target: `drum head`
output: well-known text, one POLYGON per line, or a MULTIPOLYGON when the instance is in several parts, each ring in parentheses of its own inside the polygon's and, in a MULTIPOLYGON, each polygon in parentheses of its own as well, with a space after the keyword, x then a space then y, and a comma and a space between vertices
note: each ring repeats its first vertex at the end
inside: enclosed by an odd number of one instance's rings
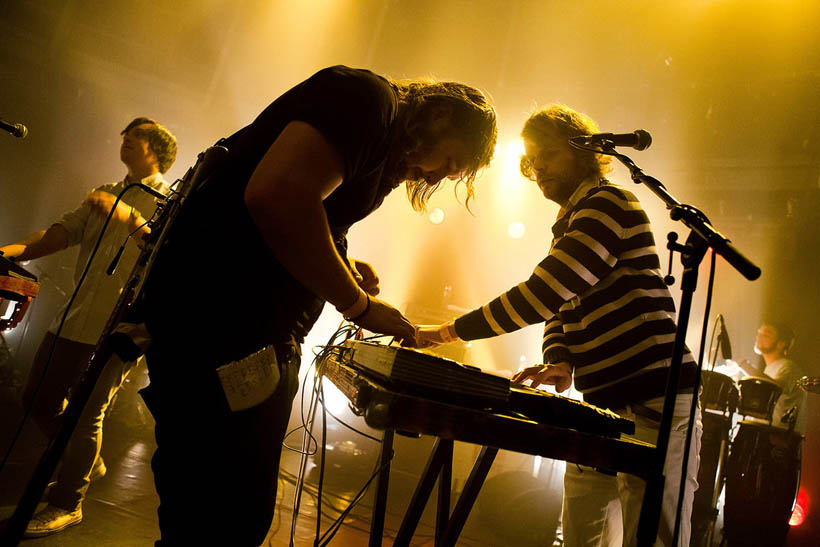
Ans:
POLYGON ((770 378, 763 376, 750 376, 740 380, 738 384, 740 388, 740 397, 738 407, 738 412, 745 415, 767 420, 771 420, 774 408, 782 390, 779 384, 770 378))

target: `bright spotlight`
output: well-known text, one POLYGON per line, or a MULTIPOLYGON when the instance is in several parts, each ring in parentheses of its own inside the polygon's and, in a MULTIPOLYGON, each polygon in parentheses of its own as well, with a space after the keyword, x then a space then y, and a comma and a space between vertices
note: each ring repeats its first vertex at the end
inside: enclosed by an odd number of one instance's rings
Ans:
POLYGON ((348 407, 348 398, 331 382, 327 381, 322 383, 325 406, 329 412, 339 417, 348 407))
POLYGON ((517 139, 507 143, 504 148, 503 156, 504 174, 511 179, 521 179, 520 168, 520 158, 525 152, 523 141, 519 139, 517 139))
POLYGON ((526 231, 525 225, 521 221, 516 221, 509 225, 508 229, 508 233, 511 238, 515 239, 519 239, 523 237, 526 231))
POLYGON ((519 139, 508 142, 505 148, 505 159, 516 164, 520 162, 520 158, 525 152, 524 143, 519 139))
POLYGON ((428 217, 429 221, 434 224, 440 224, 444 221, 445 215, 444 211, 440 208, 434 208, 430 213, 428 217))

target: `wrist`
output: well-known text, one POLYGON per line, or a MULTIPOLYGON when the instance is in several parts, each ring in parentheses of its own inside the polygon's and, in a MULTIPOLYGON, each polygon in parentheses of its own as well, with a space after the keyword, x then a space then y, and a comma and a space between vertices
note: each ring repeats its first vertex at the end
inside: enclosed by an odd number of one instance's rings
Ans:
POLYGON ((358 291, 355 301, 350 305, 344 308, 337 307, 337 309, 344 318, 348 320, 359 318, 369 311, 370 303, 370 299, 366 292, 362 289, 357 287, 358 291))
POLYGON ((442 325, 439 329, 439 334, 442 339, 445 343, 451 343, 460 340, 460 339, 455 329, 454 322, 451 321, 442 325))
POLYGON ((545 351, 543 356, 545 363, 554 364, 565 362, 569 363, 570 359, 570 352, 565 346, 559 345, 554 345, 545 351))

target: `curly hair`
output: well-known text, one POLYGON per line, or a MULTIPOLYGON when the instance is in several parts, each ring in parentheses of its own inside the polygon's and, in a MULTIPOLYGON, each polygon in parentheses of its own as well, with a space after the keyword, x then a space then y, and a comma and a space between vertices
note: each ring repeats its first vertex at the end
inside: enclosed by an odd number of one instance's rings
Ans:
MULTIPOLYGON (((563 104, 552 104, 531 114, 522 128, 521 136, 525 140, 537 142, 546 137, 556 137, 566 141, 573 137, 598 133, 599 129, 595 121, 585 114, 578 112, 563 104)), ((572 148, 573 155, 580 165, 584 166, 587 173, 595 175, 599 180, 604 179, 611 169, 611 160, 609 156, 572 148)), ((530 180, 535 180, 535 174, 530 158, 522 156, 520 162, 521 173, 530 180)))
POLYGON ((140 125, 147 124, 153 125, 144 131, 142 136, 148 141, 149 150, 156 155, 160 172, 164 174, 168 171, 175 161, 177 152, 177 142, 175 136, 165 127, 154 120, 146 117, 138 117, 129 123, 121 133, 123 135, 133 128, 140 125))
MULTIPOLYGON (((415 79, 411 80, 392 80, 391 83, 397 91, 400 109, 400 114, 397 122, 399 126, 399 146, 403 157, 422 155, 435 144, 432 140, 429 125, 434 111, 442 107, 447 108, 451 114, 451 129, 445 137, 458 137, 466 144, 470 153, 470 160, 458 183, 463 183, 467 190, 465 205, 474 197, 474 180, 478 171, 489 165, 493 156, 497 137, 496 114, 484 93, 473 87, 455 82, 441 82, 430 79, 415 79)), ((432 184, 422 180, 406 180, 408 197, 415 211, 423 211, 430 197, 440 186, 440 181, 432 184)))

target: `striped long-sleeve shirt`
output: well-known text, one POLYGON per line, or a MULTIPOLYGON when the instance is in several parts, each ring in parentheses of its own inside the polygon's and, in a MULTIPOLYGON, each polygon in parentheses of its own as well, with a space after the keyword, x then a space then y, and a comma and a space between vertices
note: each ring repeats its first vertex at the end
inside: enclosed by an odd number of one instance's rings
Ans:
MULTIPOLYGON (((554 238, 548 255, 538 264, 530 277, 485 305, 457 319, 454 328, 461 339, 471 340, 496 336, 536 323, 545 322, 542 350, 545 362, 568 361, 573 367, 575 386, 589 403, 614 408, 660 396, 664 393, 676 330, 674 302, 660 274, 660 264, 648 218, 634 194, 617 186, 586 181, 578 187, 553 228, 554 238)), ((694 361, 687 350, 684 356, 680 387, 692 387, 694 376, 694 361)))

